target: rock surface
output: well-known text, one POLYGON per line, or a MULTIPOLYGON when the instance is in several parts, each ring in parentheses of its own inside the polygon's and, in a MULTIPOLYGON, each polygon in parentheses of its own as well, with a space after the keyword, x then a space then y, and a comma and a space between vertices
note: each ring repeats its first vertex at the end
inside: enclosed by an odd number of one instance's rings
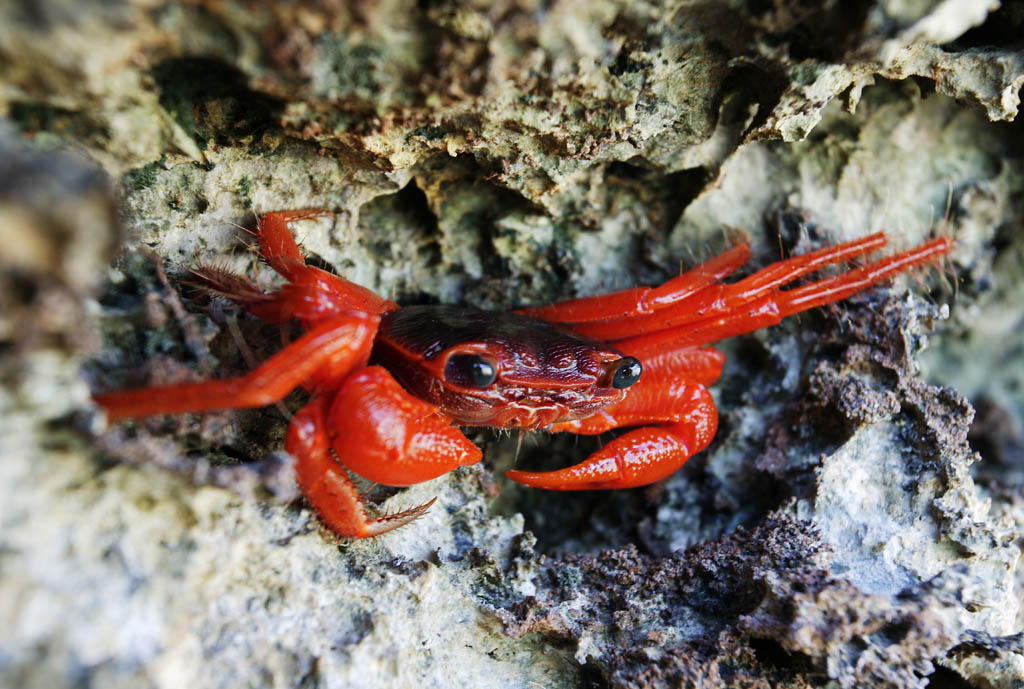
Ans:
POLYGON ((1024 3, 968 1, 839 3, 458 2, 292 3, 44 0, 0 6, 0 396, 0 684, 5 686, 570 687, 1015 687, 1024 682, 1021 540, 1024 529, 1024 139, 1018 114, 1023 72, 1024 3), (405 490, 365 486, 379 510, 439 499, 426 517, 381 539, 337 544, 296 496, 278 408, 107 425, 89 400, 89 391, 237 373, 276 349, 279 333, 189 291, 187 268, 210 260, 269 281, 241 230, 259 210, 328 207, 335 215, 298 226, 304 249, 316 260, 400 303, 457 303, 497 309, 663 280, 745 235, 758 263, 884 228, 898 248, 942 232, 958 242, 949 264, 723 345, 728 367, 715 392, 722 424, 713 446, 660 486, 612 493, 546 494, 506 483, 504 468, 567 466, 597 446, 593 439, 470 433, 486 452, 483 464, 405 490))

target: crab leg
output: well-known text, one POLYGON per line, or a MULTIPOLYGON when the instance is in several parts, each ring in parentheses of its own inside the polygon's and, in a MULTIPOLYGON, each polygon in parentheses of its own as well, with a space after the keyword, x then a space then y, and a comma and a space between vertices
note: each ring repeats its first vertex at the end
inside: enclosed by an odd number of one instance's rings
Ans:
POLYGON ((257 220, 257 233, 261 255, 271 267, 288 281, 279 291, 265 293, 249 279, 216 266, 200 266, 192 271, 201 286, 213 293, 234 301, 258 318, 273 323, 285 323, 296 317, 307 326, 345 311, 354 310, 377 314, 383 314, 398 309, 397 304, 339 276, 306 264, 288 224, 293 221, 322 217, 331 213, 322 209, 267 213, 257 220))
POLYGON ((326 409, 329 398, 317 397, 295 415, 289 427, 286 442, 286 450, 296 458, 296 476, 301 490, 325 524, 338 535, 348 538, 360 538, 379 535, 409 523, 423 515, 434 500, 401 512, 374 519, 368 518, 362 500, 347 473, 330 455, 330 443, 326 429, 326 409))
POLYGON ((316 219, 333 215, 329 210, 322 209, 297 210, 270 212, 257 217, 257 236, 260 246, 260 254, 274 270, 287 279, 292 280, 298 278, 306 264, 305 260, 288 224, 295 221, 316 219))
POLYGON ((671 349, 699 346, 775 324, 785 317, 819 306, 839 301, 908 269, 939 258, 951 250, 953 243, 949 238, 939 238, 909 250, 847 272, 793 289, 784 291, 771 286, 756 295, 756 300, 744 302, 724 313, 651 333, 618 340, 615 345, 636 357, 671 349))
POLYGON ((510 479, 530 486, 554 490, 581 490, 630 488, 649 484, 667 477, 680 468, 690 456, 703 449, 710 443, 717 429, 717 411, 709 392, 703 385, 685 380, 678 380, 667 385, 656 383, 630 393, 624 401, 580 422, 557 424, 552 430, 596 435, 612 428, 652 423, 659 424, 635 429, 615 439, 577 465, 556 471, 536 473, 512 470, 506 473, 510 479))
POLYGON ((794 280, 827 265, 848 259, 884 246, 886 240, 883 234, 879 233, 861 239, 834 246, 827 247, 772 264, 735 283, 710 285, 700 291, 650 314, 627 314, 607 319, 602 322, 570 325, 574 330, 586 336, 605 341, 611 341, 693 322, 718 314, 724 314, 769 293, 794 280))
POLYGON ((723 303, 736 304, 768 289, 780 286, 824 266, 867 253, 885 245, 887 239, 881 232, 860 239, 821 249, 775 263, 732 285, 715 284, 742 265, 750 255, 748 245, 737 246, 656 288, 640 287, 605 295, 565 301, 549 306, 520 310, 522 314, 554 322, 564 323, 577 332, 596 339, 609 340, 662 328, 678 315, 689 316, 712 306, 721 307, 723 303))
POLYGON ((364 363, 368 359, 379 320, 379 316, 357 312, 349 312, 321 323, 246 375, 234 378, 113 392, 96 395, 94 399, 106 412, 110 419, 235 408, 248 408, 268 405, 280 400, 299 385, 311 384, 329 388, 332 382, 341 380, 352 369, 364 363))
POLYGON ((228 299, 241 306, 252 315, 266 322, 281 324, 297 319, 307 327, 347 311, 359 311, 376 314, 383 314, 398 308, 393 302, 382 300, 371 292, 340 277, 311 266, 305 266, 303 271, 295 271, 295 281, 284 284, 279 290, 265 293, 249 279, 216 266, 200 266, 191 270, 196 279, 194 283, 211 293, 228 299))
POLYGON ((332 213, 324 209, 308 209, 296 211, 273 212, 265 214, 258 219, 258 237, 262 255, 273 269, 294 284, 318 289, 346 303, 339 308, 359 310, 374 313, 385 313, 398 309, 397 304, 382 298, 370 290, 323 270, 307 265, 289 227, 289 222, 327 216, 332 213))
POLYGON ((564 301, 551 305, 519 309, 514 313, 550 322, 565 323, 580 323, 606 320, 609 313, 624 313, 628 315, 647 314, 683 299, 727 276, 745 263, 749 256, 749 246, 741 243, 685 273, 657 287, 637 287, 607 294, 564 301))

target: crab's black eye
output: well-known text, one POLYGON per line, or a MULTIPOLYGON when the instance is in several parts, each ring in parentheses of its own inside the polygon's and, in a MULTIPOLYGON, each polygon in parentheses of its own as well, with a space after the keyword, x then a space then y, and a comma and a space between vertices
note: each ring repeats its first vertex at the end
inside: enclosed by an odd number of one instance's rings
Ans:
POLYGON ((494 363, 485 357, 474 354, 452 354, 446 363, 444 375, 446 380, 460 386, 469 387, 486 388, 493 384, 497 378, 497 370, 494 363))
POLYGON ((640 361, 633 357, 625 357, 620 359, 613 375, 612 382, 612 387, 619 389, 624 389, 629 387, 638 381, 642 373, 642 366, 640 361))

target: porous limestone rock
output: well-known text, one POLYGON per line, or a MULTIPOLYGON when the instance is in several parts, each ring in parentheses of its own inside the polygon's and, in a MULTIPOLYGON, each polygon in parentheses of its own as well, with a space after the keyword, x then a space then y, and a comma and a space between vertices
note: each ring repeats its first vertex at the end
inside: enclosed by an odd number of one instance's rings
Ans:
POLYGON ((1019 686, 1024 680, 1021 539, 1024 526, 1022 279, 1022 3, 962 0, 772 3, 383 0, 374 3, 130 0, 46 0, 0 7, 0 209, 0 685, 26 687, 334 687, 1019 686), (722 425, 712 446, 660 486, 610 493, 550 494, 506 483, 503 468, 567 466, 596 447, 598 439, 469 433, 486 451, 481 464, 402 491, 364 485, 376 510, 393 510, 439 497, 426 517, 383 538, 342 544, 321 529, 296 491, 282 441, 286 418, 277 408, 106 425, 88 391, 239 373, 277 348, 280 333, 188 290, 188 266, 209 261, 271 281, 242 230, 260 210, 328 207, 334 215, 295 226, 311 258, 395 300, 505 308, 663 280, 743 237, 752 243, 753 264, 884 229, 897 249, 942 232, 958 242, 948 264, 723 345, 729 361, 715 393, 722 425))

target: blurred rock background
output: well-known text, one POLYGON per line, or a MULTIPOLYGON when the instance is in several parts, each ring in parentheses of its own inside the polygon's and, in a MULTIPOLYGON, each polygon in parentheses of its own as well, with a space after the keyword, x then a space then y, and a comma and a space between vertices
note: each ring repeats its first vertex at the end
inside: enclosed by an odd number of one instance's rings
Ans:
POLYGON ((1024 523, 1024 132, 1018 112, 1024 73, 1024 3, 1019 1, 587 2, 152 0, 12 0, 0 6, 0 686, 14 687, 769 687, 1017 687, 1024 683, 1021 534, 1024 523), (884 229, 897 249, 939 232, 957 240, 949 263, 725 345, 729 364, 716 392, 723 424, 714 444, 661 486, 610 493, 548 494, 507 484, 501 472, 513 464, 549 468, 573 463, 599 440, 471 432, 486 452, 483 464, 403 491, 366 486, 379 510, 440 498, 426 518, 382 539, 336 544, 296 497, 281 439, 287 420, 276 408, 105 426, 89 391, 237 373, 276 348, 277 332, 188 290, 188 266, 210 260, 270 280, 241 231, 259 210, 329 207, 336 215, 297 228, 312 259, 403 303, 456 303, 501 309, 663 280, 744 237, 754 245, 754 264, 884 229))

